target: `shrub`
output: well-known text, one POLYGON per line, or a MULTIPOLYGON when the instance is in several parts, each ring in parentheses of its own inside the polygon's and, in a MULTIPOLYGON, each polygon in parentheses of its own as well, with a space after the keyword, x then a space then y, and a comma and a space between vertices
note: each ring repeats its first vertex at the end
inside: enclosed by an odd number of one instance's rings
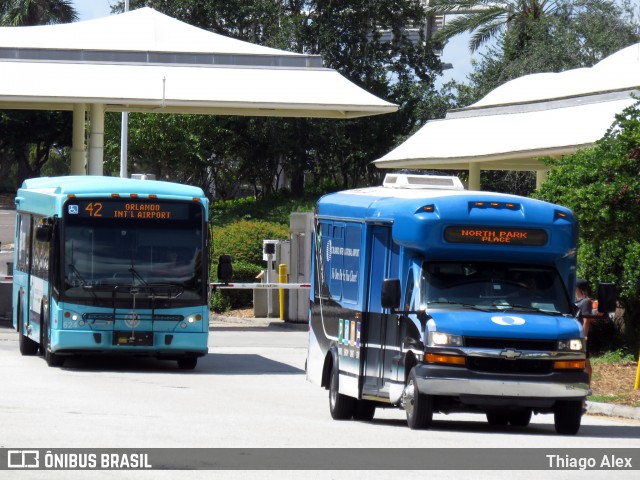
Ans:
POLYGON ((212 258, 217 259, 218 255, 223 254, 230 255, 235 263, 242 262, 247 262, 256 265, 263 265, 262 252, 263 239, 288 239, 289 235, 288 226, 280 224, 260 221, 250 221, 242 220, 226 226, 218 228, 214 228, 213 235, 213 253, 212 258))
MULTIPOLYGON (((253 291, 249 289, 227 290, 223 290, 217 289, 212 293, 210 306, 213 311, 220 313, 233 309, 242 308, 250 305, 253 299, 253 291)), ((252 283, 257 281, 255 277, 259 274, 263 267, 240 260, 236 262, 232 257, 233 269, 233 274, 232 281, 238 283, 252 283)), ((213 281, 217 282, 217 257, 213 259, 210 274, 213 281)))

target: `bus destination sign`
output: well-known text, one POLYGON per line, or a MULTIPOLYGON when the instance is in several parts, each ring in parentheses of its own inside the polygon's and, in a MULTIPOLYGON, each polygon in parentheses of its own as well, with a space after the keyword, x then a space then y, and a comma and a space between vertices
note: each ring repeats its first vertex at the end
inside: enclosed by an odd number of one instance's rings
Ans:
POLYGON ((184 220, 189 218, 189 211, 188 204, 179 202, 167 202, 152 200, 108 199, 73 199, 67 202, 66 213, 68 217, 104 219, 145 220, 184 220))
POLYGON ((446 228, 444 234, 445 240, 451 243, 482 244, 517 245, 534 246, 541 246, 546 245, 548 238, 547 231, 539 229, 504 227, 462 226, 451 226, 446 228))

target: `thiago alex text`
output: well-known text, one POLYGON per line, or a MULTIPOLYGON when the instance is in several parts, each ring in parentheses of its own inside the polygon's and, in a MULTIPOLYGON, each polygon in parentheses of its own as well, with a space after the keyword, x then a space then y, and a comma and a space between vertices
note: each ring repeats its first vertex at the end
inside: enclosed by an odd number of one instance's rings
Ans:
POLYGON ((55 452, 47 451, 43 453, 37 450, 8 450, 8 468, 26 469, 59 469, 63 470, 76 469, 104 469, 108 470, 131 469, 149 469, 153 468, 146 453, 93 453, 55 452))
POLYGON ((633 457, 624 457, 611 454, 603 454, 602 456, 594 457, 576 457, 568 455, 546 455, 548 462, 548 467, 554 469, 575 469, 579 470, 596 469, 633 469, 632 461, 633 457))

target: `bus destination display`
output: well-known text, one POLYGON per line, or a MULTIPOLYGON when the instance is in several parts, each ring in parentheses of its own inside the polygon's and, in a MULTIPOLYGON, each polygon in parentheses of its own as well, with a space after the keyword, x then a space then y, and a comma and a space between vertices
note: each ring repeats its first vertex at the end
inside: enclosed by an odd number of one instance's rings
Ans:
POLYGON ((513 228, 506 227, 458 226, 451 226, 446 228, 444 234, 445 240, 451 243, 480 244, 494 244, 515 245, 538 246, 546 245, 548 238, 546 231, 541 229, 513 228))
POLYGON ((123 199, 72 199, 67 203, 66 210, 67 217, 106 219, 155 220, 184 220, 189 218, 189 211, 188 204, 184 203, 123 199))

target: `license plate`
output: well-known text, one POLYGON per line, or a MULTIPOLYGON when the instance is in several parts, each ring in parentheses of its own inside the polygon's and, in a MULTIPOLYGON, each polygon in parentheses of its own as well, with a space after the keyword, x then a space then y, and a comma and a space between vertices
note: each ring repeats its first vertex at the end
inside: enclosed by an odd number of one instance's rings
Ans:
POLYGON ((113 346, 153 346, 153 332, 148 332, 114 331, 113 336, 113 346))

